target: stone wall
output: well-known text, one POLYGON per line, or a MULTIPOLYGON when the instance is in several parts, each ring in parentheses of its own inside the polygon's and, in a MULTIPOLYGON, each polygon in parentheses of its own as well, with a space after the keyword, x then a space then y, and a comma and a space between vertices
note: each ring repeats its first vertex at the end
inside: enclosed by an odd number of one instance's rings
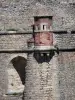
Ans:
POLYGON ((57 32, 54 33, 56 44, 59 50, 63 50, 67 49, 67 50, 71 49, 75 49, 75 34, 73 33, 69 33, 65 31, 63 31, 59 32, 61 31, 57 32))
MULTIPOLYGON (((27 0, 0 0, 0 31, 11 31, 13 30, 18 32, 16 34, 12 34, 0 33, 0 100, 22 100, 23 94, 19 94, 14 96, 12 95, 5 95, 7 94, 8 84, 8 76, 6 71, 8 67, 8 65, 11 69, 11 66, 9 66, 10 61, 15 57, 17 56, 21 56, 25 58, 26 58, 27 54, 18 52, 11 53, 8 51, 20 51, 22 52, 26 50, 27 46, 27 38, 28 40, 31 36, 32 35, 27 33, 29 32, 32 33, 32 29, 31 25, 35 23, 34 22, 33 16, 37 16, 41 15, 43 16, 47 15, 49 16, 53 16, 52 26, 52 30, 53 29, 56 42, 58 49, 62 49, 66 50, 71 49, 75 49, 75 34, 66 32, 56 32, 56 31, 63 30, 70 30, 70 31, 75 29, 75 2, 72 0, 27 0), (19 31, 26 32, 28 32, 24 34, 17 34, 19 31), (6 51, 9 53, 2 53, 6 51)), ((75 67, 74 69, 75 63, 75 52, 68 52, 64 51, 66 52, 59 52, 58 58, 57 56, 52 58, 51 62, 47 63, 45 62, 41 64, 38 64, 32 56, 30 54, 31 58, 28 64, 28 67, 26 67, 27 74, 26 81, 27 86, 26 87, 27 89, 25 95, 27 92, 26 98, 29 100, 33 99, 33 97, 38 100, 42 100, 42 98, 45 100, 49 99, 52 100, 52 99, 59 100, 74 100, 75 98, 75 67), (28 99, 27 97, 28 95, 28 99)))
MULTIPOLYGON (((6 33, 0 34, 0 49, 1 53, 3 51, 23 51, 27 50, 27 40, 31 38, 32 36, 32 32, 30 33, 22 33, 18 34, 20 33, 14 33, 16 34, 13 33, 11 34, 9 33, 10 34, 6 33)), ((69 49, 67 50, 71 49, 75 49, 75 40, 74 42, 75 38, 75 32, 72 32, 68 33, 67 31, 63 31, 57 30, 59 31, 54 31, 53 36, 54 34, 54 40, 52 40, 56 43, 55 44, 59 50, 61 50, 64 49, 62 50, 69 49)))
MULTIPOLYGON (((8 95, 8 90, 9 86, 8 82, 12 80, 8 77, 8 76, 7 72, 8 68, 12 69, 15 67, 12 66, 11 68, 10 64, 11 60, 16 57, 20 56, 25 58, 26 60, 27 58, 27 54, 25 53, 14 53, 16 54, 10 53, 0 53, 0 100, 22 100, 23 94, 22 93, 20 94, 21 93, 15 94, 16 93, 12 94, 11 95, 11 91, 8 95)), ((15 70, 16 69, 14 69, 14 70, 15 70)), ((12 73, 13 73, 13 72, 12 71, 12 73)), ((14 78, 14 77, 13 76, 13 78, 14 78)))
POLYGON ((2 34, 2 35, 0 34, 0 51, 20 51, 21 50, 22 51, 23 50, 24 51, 25 49, 27 49, 27 41, 28 39, 31 38, 31 34, 26 34, 26 33, 25 34, 18 34, 18 33, 15 33, 15 34, 7 34, 5 33, 5 34, 2 34), (5 35, 6 34, 6 35, 5 35))
POLYGON ((75 29, 75 16, 74 18, 75 14, 74 5, 73 3, 75 3, 71 0, 67 1, 68 0, 63 1, 65 0, 56 0, 58 1, 52 0, 31 0, 33 1, 27 0, 16 0, 18 1, 14 0, 1 0, 0 3, 0 30, 2 31, 6 30, 4 31, 15 29, 13 30, 22 31, 31 30, 31 27, 28 26, 30 26, 34 23, 33 16, 42 15, 49 15, 53 16, 53 29, 57 29, 55 30, 62 29, 75 29), (69 2, 71 1, 71 3, 69 2))
POLYGON ((36 54, 32 53, 29 53, 28 56, 26 69, 26 73, 25 88, 25 99, 23 100, 35 100, 33 99, 40 100, 60 100, 60 95, 58 85, 58 68, 57 57, 56 53, 54 56, 54 53, 50 55, 51 57, 51 59, 48 55, 46 60, 45 58, 44 60, 44 56, 39 56, 39 53, 34 53, 36 54))
POLYGON ((58 75, 59 77, 59 82, 60 96, 60 100, 75 100, 75 52, 60 52, 60 53, 58 57, 58 62, 59 66, 58 64, 59 73, 58 75))

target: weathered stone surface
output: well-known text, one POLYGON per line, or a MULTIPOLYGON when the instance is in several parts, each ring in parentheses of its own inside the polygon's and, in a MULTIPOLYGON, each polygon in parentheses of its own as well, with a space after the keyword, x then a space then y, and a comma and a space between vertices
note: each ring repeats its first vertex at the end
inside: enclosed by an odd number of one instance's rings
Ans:
POLYGON ((59 48, 57 49, 67 49, 67 50, 71 49, 75 49, 75 34, 73 34, 66 32, 68 33, 64 32, 65 33, 61 32, 59 34, 59 32, 56 34, 54 34, 57 47, 59 48))
POLYGON ((10 0, 1 0, 0 3, 0 30, 4 30, 13 29, 20 31, 23 31, 30 30, 32 29, 28 27, 34 23, 33 18, 33 16, 42 15, 51 15, 55 16, 53 18, 53 28, 56 29, 74 29, 75 27, 75 18, 74 1, 70 0, 72 1, 68 0, 70 1, 64 0, 66 1, 62 0, 61 1, 59 0, 56 1, 52 0, 40 0, 42 1, 36 0, 29 1, 25 0, 16 0, 18 1, 14 0, 12 1, 10 0))
MULTIPOLYGON (((13 53, 0 53, 0 90, 1 92, 0 92, 0 100, 22 100, 23 94, 22 93, 20 94, 20 93, 16 95, 15 94, 13 95, 11 94, 11 95, 5 95, 8 94, 7 92, 8 92, 9 84, 8 83, 11 80, 8 78, 10 76, 8 75, 7 71, 10 68, 11 69, 15 68, 13 66, 11 68, 10 63, 12 59, 19 56, 24 57, 25 59, 27 59, 27 54, 24 53, 16 53, 16 54, 13 54, 13 53)), ((18 87, 15 87, 18 88, 18 87)), ((11 74, 12 74, 12 73, 11 74)), ((16 86, 16 85, 15 85, 16 86)), ((19 86, 20 86, 20 85, 19 86)), ((16 91, 15 92, 16 92, 16 91)), ((10 94, 10 93, 9 94, 10 94)))
MULTIPOLYGON (((6 71, 8 67, 8 65, 13 58, 17 56, 23 56, 25 59, 27 54, 23 53, 16 52, 16 53, 9 52, 7 53, 2 53, 5 51, 13 51, 17 50, 22 52, 23 51, 27 48, 27 38, 28 40, 31 36, 28 32, 32 32, 32 28, 31 25, 35 23, 34 22, 33 16, 37 16, 41 15, 44 16, 46 15, 53 16, 52 27, 53 31, 69 30, 70 31, 75 29, 75 1, 73 0, 0 0, 0 29, 1 33, 0 34, 0 77, 0 100, 22 100, 23 95, 22 94, 12 95, 6 95, 8 87, 8 76, 6 71), (1 35, 2 34, 6 34, 1 31, 11 31, 17 31, 17 33, 15 34, 3 35, 1 35), (19 32, 19 31, 26 32, 28 33, 26 34, 16 34, 19 32)), ((36 100, 34 99, 41 100, 66 100, 75 100, 75 60, 75 34, 72 34, 68 32, 66 34, 65 32, 60 34, 59 31, 56 35, 56 33, 54 33, 55 37, 55 42, 59 50, 60 49, 65 49, 70 51, 66 52, 68 51, 63 52, 59 52, 58 59, 54 55, 54 57, 51 62, 47 63, 38 64, 32 56, 31 55, 30 62, 29 64, 28 62, 28 67, 26 67, 27 72, 26 70, 28 77, 27 75, 26 81, 27 87, 26 85, 27 90, 25 90, 27 94, 25 98, 28 100, 36 100), (72 53, 70 50, 70 49, 74 49, 72 53), (26 98, 28 97, 32 97, 30 98, 26 98), (56 60, 56 61, 54 60, 55 58, 56 60), (48 78, 47 76, 48 74, 48 78)), ((10 65, 9 68, 11 68, 10 65)))
POLYGON ((26 35, 28 34, 22 34, 22 35, 15 33, 18 35, 11 34, 13 35, 9 34, 11 35, 0 35, 0 51, 9 51, 13 50, 12 51, 14 50, 19 51, 17 50, 22 50, 20 51, 27 49, 27 41, 31 36, 31 34, 26 35))
POLYGON ((8 87, 7 94, 9 94, 22 93, 24 90, 24 86, 21 81, 19 75, 15 69, 16 68, 9 68, 7 69, 8 79, 8 87))
POLYGON ((58 77, 59 75, 59 81, 60 95, 60 100, 74 100, 75 98, 74 99, 75 95, 75 66, 74 68, 75 64, 75 52, 60 52, 59 57, 58 55, 58 59, 59 67, 58 65, 59 72, 58 77))
MULTIPOLYGON (((49 62, 44 62, 44 61, 41 63, 40 63, 35 60, 37 59, 33 57, 33 53, 32 53, 28 55, 28 63, 26 69, 26 73, 25 88, 25 100, 36 100, 34 99, 39 100, 44 100, 42 99, 47 100, 60 100, 60 95, 58 85, 58 67, 57 60, 57 56, 55 56, 51 59, 50 60, 49 62)), ((40 60, 42 60, 41 58, 40 60)))

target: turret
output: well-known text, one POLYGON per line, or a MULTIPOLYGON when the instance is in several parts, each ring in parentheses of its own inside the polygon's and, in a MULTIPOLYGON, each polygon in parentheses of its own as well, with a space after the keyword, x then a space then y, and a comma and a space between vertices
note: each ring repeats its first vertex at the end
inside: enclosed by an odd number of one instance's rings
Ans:
POLYGON ((38 17, 34 17, 34 23, 33 32, 32 39, 31 37, 28 41, 28 47, 29 51, 27 57, 27 66, 25 68, 26 73, 25 84, 24 96, 24 100, 59 100, 60 96, 59 98, 60 93, 59 95, 58 84, 58 79, 57 75, 58 75, 57 67, 58 69, 57 65, 58 67, 57 58, 57 53, 55 52, 54 43, 53 34, 54 36, 52 29, 52 16, 36 16, 38 17))
POLYGON ((34 36, 34 49, 37 50, 49 50, 54 48, 53 45, 53 38, 52 25, 52 16, 35 16, 34 19, 34 29, 33 27, 34 31, 34 34, 33 32, 34 36))
POLYGON ((56 51, 55 45, 54 47, 55 38, 54 40, 54 35, 52 29, 52 21, 53 19, 52 18, 54 17, 50 16, 35 16, 34 19, 33 31, 33 35, 31 39, 28 40, 28 49, 30 50, 37 51, 35 52, 40 51, 36 54, 38 55, 39 52, 39 55, 51 55, 51 50, 53 53, 55 49, 56 51))

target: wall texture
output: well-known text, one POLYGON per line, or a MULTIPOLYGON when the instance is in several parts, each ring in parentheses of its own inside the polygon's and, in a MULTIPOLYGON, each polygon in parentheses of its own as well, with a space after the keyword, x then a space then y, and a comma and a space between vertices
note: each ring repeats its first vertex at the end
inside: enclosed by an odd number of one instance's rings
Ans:
POLYGON ((74 29, 75 27, 75 22, 74 24, 75 18, 75 13, 74 4, 74 0, 56 0, 58 1, 52 0, 31 0, 33 1, 27 0, 1 0, 0 3, 0 30, 5 31, 3 30, 7 31, 6 30, 14 29, 18 31, 22 31, 31 30, 33 29, 30 27, 28 26, 30 26, 34 23, 33 18, 33 16, 42 15, 53 15, 53 27, 55 30, 62 29, 60 30, 65 29, 74 29))
POLYGON ((15 50, 17 51, 22 50, 20 51, 27 49, 27 41, 30 37, 31 39, 31 34, 28 34, 24 33, 26 34, 22 34, 14 33, 16 34, 12 34, 0 35, 0 51, 15 51, 15 50))
POLYGON ((39 56, 38 52, 37 54, 36 52, 34 57, 34 53, 29 53, 27 61, 27 65, 25 69, 26 69, 26 73, 25 88, 25 99, 23 100, 35 100, 33 99, 40 100, 60 100, 60 95, 58 85, 58 68, 57 55, 53 53, 53 55, 48 56, 45 60, 44 62, 44 58, 43 56, 39 56), (51 56, 51 60, 50 58, 51 56))
POLYGON ((56 44, 59 50, 60 49, 65 49, 63 50, 68 49, 68 50, 71 49, 75 49, 75 33, 70 33, 72 32, 68 33, 67 31, 62 31, 60 32, 61 31, 57 32, 54 33, 56 44))
MULTIPOLYGON (((27 40, 31 38, 32 36, 32 32, 28 34, 29 33, 22 33, 18 34, 20 33, 14 33, 16 34, 12 33, 13 34, 9 33, 11 34, 4 32, 6 33, 0 34, 0 52, 5 51, 10 51, 8 52, 13 51, 23 51, 27 50, 27 40)), ((61 50, 61 49, 65 49, 63 50, 67 49, 69 50, 70 49, 75 49, 75 40, 74 42, 75 38, 75 32, 70 32, 70 33, 66 31, 62 31, 58 30, 59 31, 54 31, 53 34, 54 38, 53 42, 54 40, 56 47, 57 45, 57 48, 61 50)))
POLYGON ((59 75, 59 81, 60 95, 60 100, 74 100, 75 98, 75 52, 60 52, 59 57, 58 55, 58 59, 59 67, 58 65, 59 72, 58 77, 59 75))
MULTIPOLYGON (((55 58, 55 55, 51 62, 49 62, 50 65, 48 66, 48 63, 47 63, 42 64, 42 66, 41 68, 41 64, 37 64, 37 63, 33 57, 32 55, 29 56, 33 58, 31 58, 29 64, 28 62, 28 67, 26 67, 28 76, 30 73, 31 75, 29 79, 31 83, 30 83, 28 83, 27 77, 26 79, 28 90, 25 91, 27 91, 27 94, 29 90, 30 92, 28 93, 32 93, 29 88, 30 84, 33 86, 30 88, 35 88, 33 91, 33 94, 30 94, 30 98, 27 99, 33 99, 33 97, 38 100, 38 99, 41 100, 42 98, 50 100, 53 98, 55 100, 74 100, 75 98, 75 71, 74 73, 75 67, 74 69, 75 63, 74 64, 75 54, 75 32, 72 33, 71 31, 75 29, 75 1, 73 0, 0 0, 0 44, 0 100, 22 100, 23 94, 19 94, 14 96, 12 95, 6 95, 8 87, 8 76, 6 71, 8 67, 9 64, 14 57, 21 56, 25 58, 27 58, 27 55, 25 51, 27 48, 27 38, 28 40, 31 36, 32 35, 28 33, 32 33, 32 29, 31 25, 35 23, 34 22, 33 16, 37 16, 41 15, 44 16, 46 15, 53 16, 52 27, 54 33, 56 44, 58 48, 58 50, 63 50, 64 48, 64 53, 63 51, 59 51, 59 53, 55 58), (48 76, 50 74, 48 81, 49 82, 53 82, 49 84, 51 84, 54 91, 51 92, 50 91, 51 90, 51 86, 49 86, 49 90, 50 89, 48 92, 48 87, 47 89, 48 84, 46 84, 46 80, 47 73, 45 72, 48 72, 48 76), (11 30, 16 31, 18 32, 16 33, 9 33, 8 35, 7 31, 11 31, 11 30), (33 85, 33 82, 34 80, 30 80, 33 78, 32 75, 36 78, 36 83, 35 81, 33 85), (34 95, 34 91, 35 93, 35 95, 37 95, 37 93, 35 92, 39 92, 41 91, 41 94, 39 93, 38 94, 38 96, 35 96, 34 95), (39 77, 38 74, 38 68, 40 70, 39 77), (37 70, 37 79, 35 73, 37 70), (52 71, 56 73, 57 74, 52 73, 52 71), (43 81, 45 81, 43 85, 42 86, 43 81), (49 93, 50 92, 50 99, 49 97, 49 93), (52 78, 54 80, 51 80, 51 76, 52 78), (34 90, 36 89, 39 91, 36 91, 34 90), (43 87, 46 85, 46 87, 46 88, 43 87), (28 69, 29 67, 30 66, 30 69, 28 69), (32 63, 33 66, 31 66, 32 63), (31 69, 34 68, 34 70, 31 69), (29 74, 28 72, 29 70, 29 74), (55 79, 56 77, 56 81, 55 79)), ((9 66, 10 68, 12 67, 10 66, 9 66)))
MULTIPOLYGON (((7 72, 8 68, 13 69, 14 67, 11 68, 10 63, 13 58, 20 56, 25 58, 26 60, 27 58, 27 54, 25 53, 15 53, 17 54, 9 53, 0 53, 0 92, 1 90, 0 95, 0 100, 22 100, 23 94, 22 93, 18 93, 16 96, 15 92, 13 96, 11 93, 11 91, 7 96, 8 90, 9 85, 8 82, 11 81, 8 77, 8 76, 7 72), (11 95, 10 96, 10 94, 11 94, 11 95)), ((13 73, 13 72, 12 71, 12 73, 13 73)), ((13 78, 14 78, 14 77, 13 76, 13 78)))

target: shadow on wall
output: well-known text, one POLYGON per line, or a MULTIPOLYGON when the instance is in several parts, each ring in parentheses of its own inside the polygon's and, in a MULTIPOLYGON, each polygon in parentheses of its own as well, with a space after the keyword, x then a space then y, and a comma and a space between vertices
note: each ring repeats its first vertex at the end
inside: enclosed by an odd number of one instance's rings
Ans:
POLYGON ((49 63, 52 58, 55 54, 55 52, 53 51, 49 51, 51 52, 35 52, 34 54, 34 58, 38 61, 36 62, 41 63, 45 62, 49 63))
POLYGON ((25 66, 27 65, 27 61, 24 57, 18 56, 14 58, 13 58, 11 62, 12 62, 14 68, 15 68, 19 75, 23 85, 25 84, 25 66))

